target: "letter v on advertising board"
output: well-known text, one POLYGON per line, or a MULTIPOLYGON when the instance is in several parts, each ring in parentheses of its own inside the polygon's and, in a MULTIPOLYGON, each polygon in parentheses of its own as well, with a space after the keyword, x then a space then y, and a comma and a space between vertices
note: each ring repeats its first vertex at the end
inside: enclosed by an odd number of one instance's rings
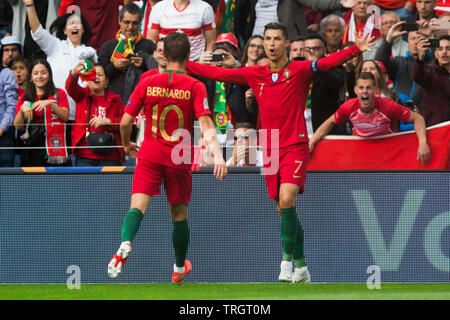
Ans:
POLYGON ((397 271, 399 267, 415 221, 417 216, 425 194, 425 190, 409 190, 405 197, 402 208, 397 221, 389 247, 385 242, 374 205, 369 190, 352 190, 352 195, 373 257, 375 264, 379 266, 382 271, 397 271))

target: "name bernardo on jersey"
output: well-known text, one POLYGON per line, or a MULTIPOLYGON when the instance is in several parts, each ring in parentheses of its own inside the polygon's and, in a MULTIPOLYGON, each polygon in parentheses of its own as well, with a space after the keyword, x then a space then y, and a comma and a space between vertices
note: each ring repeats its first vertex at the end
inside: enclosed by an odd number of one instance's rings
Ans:
POLYGON ((191 90, 171 89, 159 87, 154 87, 148 86, 146 91, 146 95, 148 96, 159 97, 172 98, 182 100, 190 100, 191 96, 191 90))

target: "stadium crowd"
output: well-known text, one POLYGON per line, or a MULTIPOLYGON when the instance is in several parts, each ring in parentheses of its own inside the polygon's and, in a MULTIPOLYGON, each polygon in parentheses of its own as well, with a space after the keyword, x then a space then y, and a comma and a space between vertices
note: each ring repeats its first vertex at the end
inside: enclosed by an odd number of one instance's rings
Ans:
MULTIPOLYGON (((0 69, 0 166, 100 166, 133 164, 123 153, 119 125, 127 101, 141 79, 164 70, 165 62, 157 40, 173 32, 183 32, 188 36, 191 47, 190 61, 231 69, 268 64, 263 44, 264 25, 271 22, 281 22, 287 27, 290 43, 288 54, 290 60, 317 60, 355 44, 355 33, 375 38, 375 44, 370 50, 337 67, 316 76, 310 87, 305 111, 308 133, 316 144, 324 134, 320 126, 333 123, 326 128, 326 134, 370 136, 402 131, 422 131, 421 124, 428 127, 450 120, 450 0, 332 0, 326 1, 304 0, 163 0, 159 1, 105 0, 0 0, 0 54, 2 58, 0 69), (365 124, 361 125, 362 117, 353 115, 348 106, 363 106, 368 98, 374 103, 365 124), (374 84, 374 100, 357 88, 358 79, 374 84), (391 112, 382 112, 388 105, 391 112), (379 130, 381 121, 384 130, 379 130)), ((262 125, 254 92, 247 86, 211 80, 192 75, 206 84, 209 107, 229 166, 262 165, 257 134, 262 125)), ((201 139, 196 139, 198 166, 208 166, 207 149, 202 148, 201 139)), ((138 140, 145 123, 140 115, 136 117, 132 137, 138 140)), ((425 163, 429 157, 428 147, 422 145, 420 153, 425 163)))

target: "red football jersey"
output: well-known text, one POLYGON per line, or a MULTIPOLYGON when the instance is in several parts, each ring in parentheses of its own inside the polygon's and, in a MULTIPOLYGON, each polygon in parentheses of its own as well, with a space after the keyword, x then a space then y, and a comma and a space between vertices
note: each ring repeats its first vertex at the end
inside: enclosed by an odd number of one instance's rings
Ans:
POLYGON ((141 81, 146 78, 154 75, 159 74, 158 69, 159 68, 155 68, 150 70, 149 70, 145 72, 141 75, 140 80, 141 81))
POLYGON ((304 115, 305 108, 310 84, 316 75, 329 70, 360 54, 360 50, 355 45, 344 50, 335 53, 316 61, 290 61, 285 67, 278 71, 271 71, 269 65, 244 67, 239 69, 226 69, 214 66, 204 65, 188 61, 187 67, 188 71, 204 77, 221 81, 248 85, 252 89, 258 103, 261 117, 261 129, 267 129, 267 141, 261 140, 263 147, 271 148, 277 146, 282 147, 294 144, 308 142, 308 135, 304 115), (274 140, 273 146, 270 139, 274 140))
MULTIPOLYGON (((54 95, 49 97, 48 100, 50 100, 54 102, 56 102, 59 107, 69 109, 69 106, 66 92, 60 88, 56 88, 58 93, 54 95)), ((39 111, 34 110, 33 113, 33 121, 31 122, 38 123, 44 123, 45 119, 43 110, 39 111)), ((19 99, 16 105, 16 109, 15 114, 16 116, 20 110, 20 109, 25 102, 24 95, 22 95, 19 99)), ((41 98, 38 96, 36 100, 33 103, 38 101, 41 98)))
POLYGON ((210 115, 205 84, 179 71, 167 70, 162 73, 143 79, 139 83, 130 97, 125 112, 135 117, 143 106, 147 123, 144 134, 144 142, 138 153, 138 159, 145 159, 151 162, 182 169, 190 169, 192 162, 192 146, 193 126, 195 118, 205 115, 210 115))
POLYGON ((334 115, 336 123, 343 123, 347 118, 353 123, 353 135, 364 137, 388 134, 393 132, 392 128, 395 127, 392 120, 399 120, 404 122, 408 122, 411 114, 411 110, 403 106, 396 103, 390 99, 382 97, 374 97, 374 108, 370 114, 368 115, 363 114, 360 108, 359 98, 351 99, 341 105, 334 115))

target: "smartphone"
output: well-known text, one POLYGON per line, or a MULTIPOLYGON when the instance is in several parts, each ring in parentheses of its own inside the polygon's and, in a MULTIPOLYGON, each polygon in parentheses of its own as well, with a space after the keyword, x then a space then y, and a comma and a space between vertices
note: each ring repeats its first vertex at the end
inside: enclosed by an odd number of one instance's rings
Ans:
POLYGON ((428 47, 433 48, 438 48, 440 43, 440 39, 438 38, 429 38, 428 41, 430 42, 430 46, 428 47))
POLYGON ((407 108, 408 108, 413 111, 415 110, 415 104, 413 100, 409 100, 405 102, 407 108))
POLYGON ((223 54, 213 54, 212 57, 212 62, 219 62, 224 61, 225 57, 225 55, 223 54))
POLYGON ((417 31, 419 28, 418 24, 416 23, 405 23, 401 25, 401 31, 417 31))
POLYGON ((130 59, 136 57, 136 55, 134 54, 128 54, 127 57, 127 59, 130 59))

